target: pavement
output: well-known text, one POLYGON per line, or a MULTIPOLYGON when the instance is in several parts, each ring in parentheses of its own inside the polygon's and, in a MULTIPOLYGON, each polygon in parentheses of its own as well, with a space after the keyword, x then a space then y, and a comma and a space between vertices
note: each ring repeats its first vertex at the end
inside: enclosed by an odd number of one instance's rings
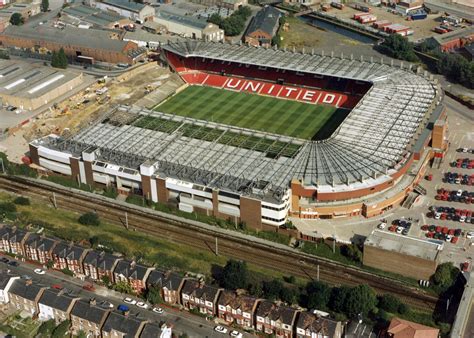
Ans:
MULTIPOLYGON (((408 236, 426 238, 420 228, 423 224, 433 224, 455 229, 460 228, 463 232, 474 231, 474 224, 469 224, 451 221, 443 221, 431 219, 426 216, 430 206, 448 206, 463 209, 474 210, 471 205, 453 202, 441 202, 434 199, 437 189, 442 188, 453 190, 461 189, 471 191, 473 187, 443 183, 442 180, 443 176, 446 171, 474 174, 474 170, 454 168, 449 167, 449 163, 459 158, 467 157, 474 159, 474 154, 457 153, 456 149, 464 147, 474 148, 474 131, 473 127, 474 116, 471 110, 450 98, 446 96, 444 102, 447 109, 448 121, 448 139, 451 144, 444 161, 439 169, 429 168, 428 173, 433 173, 433 181, 422 180, 421 184, 427 191, 427 195, 422 197, 411 209, 399 207, 393 208, 387 213, 375 218, 365 218, 361 216, 350 218, 312 220, 293 218, 292 222, 298 229, 308 233, 311 232, 322 237, 336 237, 339 242, 352 242, 361 243, 380 223, 382 218, 387 219, 389 223, 396 219, 404 218, 408 219, 419 220, 419 223, 414 222, 408 236)), ((457 244, 445 243, 444 248, 440 253, 440 262, 452 262, 457 266, 466 261, 471 261, 474 257, 474 247, 467 238, 462 237, 457 244)))
MULTIPOLYGON (((83 289, 82 286, 86 283, 77 278, 71 277, 55 270, 49 270, 43 275, 35 274, 33 270, 40 266, 31 262, 20 262, 20 266, 14 267, 0 261, 0 273, 8 269, 13 273, 22 276, 26 275, 32 278, 34 282, 49 286, 57 283, 83 298, 87 299, 95 297, 98 303, 105 300, 111 303, 116 307, 120 304, 124 304, 123 299, 128 296, 100 286, 95 286, 96 290, 92 292, 83 289)), ((178 335, 185 333, 190 337, 207 337, 212 338, 223 337, 224 335, 214 331, 215 323, 183 310, 163 304, 161 306, 164 310, 163 314, 159 315, 151 311, 151 307, 147 310, 141 309, 136 306, 130 304, 131 314, 139 314, 139 317, 158 323, 164 321, 173 326, 173 332, 178 335)), ((10 256, 0 254, 0 257, 5 257, 12 260, 10 256)), ((253 337, 249 334, 244 334, 244 337, 253 337)))

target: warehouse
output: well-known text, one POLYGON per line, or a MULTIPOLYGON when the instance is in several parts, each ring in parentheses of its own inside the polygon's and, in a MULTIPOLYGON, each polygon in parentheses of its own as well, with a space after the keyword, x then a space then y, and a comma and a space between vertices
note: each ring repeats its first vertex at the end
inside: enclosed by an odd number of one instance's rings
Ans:
POLYGON ((111 12, 104 12, 99 9, 86 6, 82 5, 77 5, 64 8, 61 13, 61 21, 65 21, 66 17, 73 25, 81 27, 81 25, 86 25, 99 28, 105 28, 112 29, 122 27, 130 24, 132 22, 130 20, 124 17, 111 12))
POLYGON ((212 41, 216 42, 224 40, 224 31, 218 27, 218 26, 196 18, 169 13, 163 11, 155 18, 155 22, 165 27, 169 33, 171 33, 194 39, 201 39, 207 41, 212 41))
POLYGON ((374 230, 367 238, 364 243, 363 265, 418 279, 428 280, 435 271, 438 264, 439 253, 443 248, 443 243, 438 244, 431 241, 399 235, 398 234, 384 231, 374 230))
POLYGON ((460 48, 464 46, 474 42, 474 27, 467 27, 467 28, 456 30, 443 34, 434 36, 427 40, 428 44, 432 47, 440 51, 444 52, 451 51, 455 49, 460 48))
POLYGON ((136 22, 143 23, 149 20, 153 20, 155 13, 154 8, 148 5, 136 2, 125 0, 105 0, 101 2, 95 2, 95 7, 103 11, 112 12, 136 22))
POLYGON ((98 61, 113 63, 124 63, 133 64, 142 58, 145 50, 139 48, 135 43, 118 40, 113 33, 101 30, 88 29, 84 29, 68 26, 63 29, 44 26, 34 27, 26 25, 21 26, 9 26, 4 33, 0 35, 0 42, 3 47, 13 47, 39 51, 44 50, 51 52, 58 51, 63 48, 67 56, 72 59, 78 56, 86 56, 91 57, 98 61))
POLYGON ((7 60, 0 60, 0 96, 4 105, 8 105, 15 106, 24 110, 34 110, 48 103, 81 85, 83 80, 82 75, 67 71, 43 66, 39 67, 24 63, 19 63, 7 60))

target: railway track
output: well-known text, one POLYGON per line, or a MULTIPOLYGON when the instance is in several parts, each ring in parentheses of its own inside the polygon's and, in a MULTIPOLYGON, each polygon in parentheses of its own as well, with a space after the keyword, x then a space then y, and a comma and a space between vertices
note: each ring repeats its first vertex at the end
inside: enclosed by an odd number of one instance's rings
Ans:
POLYGON ((117 226, 126 227, 125 213, 127 213, 128 229, 132 231, 138 231, 197 249, 210 251, 214 253, 216 237, 218 241, 218 254, 226 257, 244 260, 252 264, 262 267, 309 279, 319 279, 332 285, 345 285, 352 286, 362 284, 367 284, 374 288, 378 293, 391 293, 413 307, 420 309, 434 309, 438 299, 409 286, 400 281, 376 275, 353 267, 349 267, 329 260, 302 253, 288 247, 271 244, 259 239, 251 240, 246 236, 228 231, 220 231, 192 221, 181 219, 175 216, 158 213, 132 206, 125 205, 98 195, 94 195, 24 178, 0 176, 0 189, 14 193, 28 196, 34 199, 41 199, 47 203, 52 204, 54 191, 56 207, 80 213, 91 211, 97 212, 101 218, 117 226))

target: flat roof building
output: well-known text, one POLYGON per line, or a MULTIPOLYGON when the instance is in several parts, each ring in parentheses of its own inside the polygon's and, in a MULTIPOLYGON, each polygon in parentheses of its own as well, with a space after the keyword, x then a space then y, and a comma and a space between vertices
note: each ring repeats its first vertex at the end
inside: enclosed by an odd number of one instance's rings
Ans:
POLYGON ((149 20, 153 20, 155 13, 155 9, 150 6, 145 4, 132 1, 124 0, 104 0, 101 2, 95 2, 95 7, 103 11, 116 13, 116 14, 137 22, 142 23, 149 20))
POLYGON ((213 41, 215 42, 224 40, 224 31, 214 24, 206 22, 205 20, 189 16, 185 16, 162 11, 155 17, 155 22, 165 27, 168 32, 193 39, 201 39, 207 41, 213 41))
POLYGON ((474 27, 468 27, 462 29, 456 30, 443 34, 434 36, 428 39, 428 42, 430 46, 444 52, 459 48, 474 42, 474 27))
POLYGON ((110 29, 117 28, 127 25, 131 23, 130 19, 124 17, 117 14, 113 12, 105 12, 100 10, 100 9, 82 5, 78 5, 74 6, 70 6, 63 9, 61 13, 61 20, 64 21, 66 16, 75 26, 80 26, 85 24, 89 25, 93 27, 108 28, 110 29))
POLYGON ((75 58, 78 56, 87 56, 99 61, 114 63, 126 63, 133 64, 142 57, 145 50, 141 49, 133 42, 119 40, 117 34, 102 30, 84 29, 68 26, 62 29, 45 26, 34 27, 27 25, 21 26, 9 26, 0 37, 0 42, 3 47, 12 47, 28 49, 43 49, 51 52, 59 51, 62 47, 69 58, 75 58))
POLYGON ((428 280, 435 271, 438 264, 439 253, 443 248, 442 242, 438 243, 433 240, 425 240, 401 235, 384 231, 374 230, 367 238, 364 243, 364 247, 363 264, 368 266, 414 278, 428 280))

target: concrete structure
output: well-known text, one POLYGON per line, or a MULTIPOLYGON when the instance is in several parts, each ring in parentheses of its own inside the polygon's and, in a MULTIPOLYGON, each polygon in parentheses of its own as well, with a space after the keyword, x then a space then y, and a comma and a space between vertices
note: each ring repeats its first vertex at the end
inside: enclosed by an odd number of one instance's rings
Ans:
POLYGON ((68 26, 63 29, 44 26, 34 27, 27 25, 21 26, 9 26, 0 37, 0 42, 3 47, 13 47, 40 52, 48 52, 59 51, 62 47, 66 54, 70 59, 74 59, 78 56, 84 56, 91 57, 96 60, 112 63, 124 63, 133 64, 143 57, 144 50, 139 49, 135 43, 122 41, 118 40, 118 34, 102 30, 84 29, 68 26))
POLYGON ((224 31, 216 25, 207 22, 203 20, 188 16, 183 16, 162 11, 155 17, 155 22, 167 28, 167 31, 171 33, 180 35, 181 37, 185 37, 207 41, 213 41, 215 42, 224 40, 224 31))
POLYGON ((462 47, 469 44, 474 43, 474 27, 468 27, 462 29, 456 30, 443 34, 434 36, 428 39, 427 42, 431 47, 435 48, 440 51, 445 52, 451 51, 462 47))
POLYGON ((244 37, 244 41, 249 44, 253 46, 261 46, 266 47, 271 46, 272 39, 275 35, 278 29, 279 25, 279 20, 282 15, 280 11, 271 6, 266 6, 258 12, 252 20, 246 30, 244 37))
POLYGON ((465 272, 464 277, 466 280, 466 284, 462 294, 462 297, 457 310, 454 322, 451 329, 450 338, 469 337, 473 335, 474 331, 474 283, 473 285, 474 277, 474 272, 465 272))
POLYGON ((0 60, 0 97, 4 105, 11 105, 26 110, 35 110, 42 106, 50 104, 59 97, 73 90, 83 83, 83 74, 49 67, 7 60, 0 60))
POLYGON ((148 5, 132 1, 124 0, 102 0, 104 1, 92 3, 92 5, 101 10, 108 12, 112 12, 116 14, 129 19, 135 22, 142 23, 149 20, 153 20, 155 13, 155 9, 148 5))
POLYGON ((443 249, 443 242, 437 243, 431 241, 400 235, 385 231, 374 230, 367 238, 364 243, 363 264, 368 266, 417 279, 429 280, 438 265, 439 251, 443 249))

